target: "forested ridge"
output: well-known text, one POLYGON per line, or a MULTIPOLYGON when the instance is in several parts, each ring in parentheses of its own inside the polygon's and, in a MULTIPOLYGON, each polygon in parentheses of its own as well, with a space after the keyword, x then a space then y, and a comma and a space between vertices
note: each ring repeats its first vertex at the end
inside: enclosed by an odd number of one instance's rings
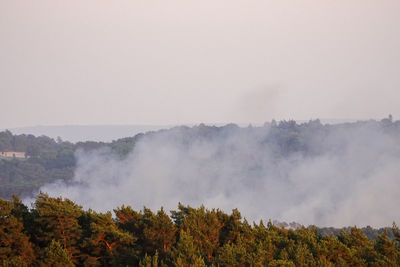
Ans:
POLYGON ((117 140, 110 143, 96 142, 91 141, 74 143, 63 141, 59 138, 55 140, 46 136, 42 136, 36 137, 32 135, 14 135, 9 131, 0 132, 0 151, 15 151, 26 152, 27 159, 9 158, 0 157, 0 198, 10 199, 13 194, 23 197, 30 196, 43 185, 58 180, 69 181, 73 176, 76 165, 76 159, 74 154, 77 149, 90 150, 106 147, 110 148, 112 152, 117 154, 122 157, 131 151, 135 142, 142 134, 117 140))
MULTIPOLYGON (((44 193, 37 194, 32 208, 24 205, 15 194, 22 198, 35 194, 41 186, 59 180, 67 184, 72 181, 77 165, 76 153, 80 150, 87 152, 100 150, 122 160, 128 157, 142 138, 152 138, 167 133, 169 140, 174 139, 179 147, 189 147, 194 143, 212 140, 211 144, 216 144, 229 137, 242 138, 258 138, 252 144, 268 150, 268 155, 273 155, 273 161, 299 155, 306 159, 327 153, 339 155, 348 148, 347 142, 357 142, 366 129, 374 129, 373 133, 385 133, 364 137, 361 147, 375 137, 389 137, 390 143, 374 148, 379 153, 382 148, 389 147, 391 163, 396 163, 400 153, 400 121, 394 121, 390 117, 379 121, 373 120, 331 125, 315 120, 299 124, 293 121, 271 122, 259 127, 239 127, 233 123, 221 127, 201 125, 190 127, 182 126, 120 139, 109 143, 99 142, 84 142, 72 143, 44 136, 14 135, 8 131, 0 132, 0 151, 26 151, 27 158, 0 158, 0 263, 5 266, 214 266, 400 266, 400 236, 398 227, 375 229, 369 227, 359 228, 353 227, 333 228, 302 227, 295 229, 286 229, 269 222, 248 223, 235 208, 230 215, 221 210, 209 210, 203 207, 195 208, 179 204, 178 209, 170 212, 162 209, 155 212, 147 208, 137 211, 129 206, 115 207, 114 213, 83 209, 80 204, 67 199, 50 197, 44 193), (343 140, 343 133, 352 133, 343 140), (328 139, 327 135, 336 137, 328 139)), ((236 151, 232 143, 227 142, 216 154, 236 151)), ((253 174, 261 175, 256 165, 249 165, 253 174)), ((104 203, 111 200, 104 196, 104 203)), ((136 206, 141 203, 125 203, 136 206)), ((276 205, 266 201, 265 205, 276 205)))
POLYGON ((330 235, 322 235, 316 227, 289 229, 276 227, 270 222, 248 223, 236 209, 229 214, 217 209, 210 210, 203 207, 195 208, 179 204, 178 209, 171 212, 170 216, 162 208, 156 212, 146 208, 138 212, 129 206, 122 206, 114 209, 115 217, 110 212, 101 213, 91 210, 84 210, 77 204, 67 199, 50 197, 42 192, 37 197, 32 209, 28 209, 15 195, 12 201, 0 200, 0 262, 2 266, 144 266, 148 267, 163 266, 349 266, 400 266, 400 231, 394 223, 392 230, 393 239, 389 238, 386 229, 373 240, 369 240, 360 229, 353 227, 349 232, 341 231, 338 236, 330 235))
POLYGON ((219 127, 201 124, 193 127, 181 126, 166 130, 138 134, 132 137, 123 138, 107 143, 90 141, 74 143, 63 141, 59 138, 55 140, 45 136, 36 137, 32 135, 14 135, 8 130, 0 132, 0 151, 24 151, 29 158, 23 159, 7 159, 0 157, 0 198, 10 199, 14 193, 22 197, 33 196, 42 185, 58 180, 69 181, 73 178, 76 163, 75 151, 80 150, 89 151, 104 148, 109 149, 109 153, 124 159, 134 148, 136 143, 143 137, 147 138, 165 133, 175 136, 175 139, 180 139, 180 144, 184 145, 205 140, 215 142, 227 137, 229 133, 241 134, 252 133, 252 138, 258 138, 258 146, 271 150, 272 155, 277 158, 286 158, 297 153, 307 156, 312 156, 320 154, 327 150, 335 152, 346 149, 341 145, 342 140, 337 140, 337 144, 326 143, 326 136, 341 132, 351 132, 356 135, 362 133, 362 127, 376 128, 395 139, 400 141, 400 121, 392 121, 392 116, 378 121, 373 120, 331 125, 322 123, 318 120, 312 120, 306 123, 299 124, 294 121, 271 122, 259 127, 247 127, 241 128, 234 124, 230 124, 219 127))

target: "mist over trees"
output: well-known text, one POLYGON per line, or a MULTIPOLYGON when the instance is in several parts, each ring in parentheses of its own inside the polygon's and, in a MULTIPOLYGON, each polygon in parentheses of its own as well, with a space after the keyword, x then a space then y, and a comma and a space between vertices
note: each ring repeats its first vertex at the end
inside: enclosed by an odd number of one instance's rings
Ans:
POLYGON ((36 137, 29 135, 13 135, 8 131, 0 133, 0 150, 26 151, 28 159, 0 158, 0 197, 11 199, 11 194, 18 194, 28 203, 40 189, 50 195, 67 197, 89 208, 105 212, 123 204, 130 204, 137 208, 145 205, 153 209, 163 206, 170 210, 179 202, 229 210, 239 207, 250 221, 269 218, 287 221, 295 221, 305 225, 312 224, 341 227, 351 225, 382 227, 400 219, 395 210, 400 203, 395 189, 399 183, 398 179, 400 151, 400 122, 389 117, 379 121, 364 121, 331 125, 315 120, 300 124, 293 121, 271 122, 259 127, 239 127, 233 123, 221 127, 201 125, 191 127, 181 126, 120 139, 109 143, 88 141, 75 144, 42 136, 36 137))
POLYGON ((109 143, 88 141, 75 144, 42 136, 14 135, 10 131, 0 132, 0 151, 25 151, 28 158, 0 158, 0 217, 0 262, 3 266, 222 266, 398 266, 400 262, 400 235, 397 227, 375 229, 369 226, 360 228, 304 227, 300 224, 316 224, 320 226, 368 225, 387 226, 399 219, 397 212, 399 201, 397 196, 400 150, 400 121, 394 121, 390 117, 379 121, 373 120, 331 125, 315 120, 299 124, 293 121, 270 122, 260 127, 247 126, 243 128, 230 124, 220 127, 201 125, 191 127, 181 126, 120 139, 109 143), (295 229, 287 229, 278 226, 286 223, 263 223, 260 219, 295 219, 295 229), (18 194, 33 203, 31 208, 13 194, 18 194), (236 208, 240 209, 253 224, 249 223, 236 208), (36 195, 39 189, 50 194, 42 193, 36 195))
POLYGON ((400 219, 397 208, 400 203, 396 190, 399 186, 400 158, 400 122, 386 118, 380 121, 373 120, 331 125, 315 120, 300 124, 293 121, 270 122, 260 127, 239 127, 231 123, 222 127, 200 125, 192 127, 182 126, 136 136, 134 140, 118 140, 112 144, 86 143, 86 149, 76 149, 76 166, 73 178, 69 181, 60 180, 43 186, 41 190, 53 196, 65 196, 89 208, 104 212, 125 203, 139 209, 143 205, 155 210, 162 205, 167 209, 173 209, 179 201, 196 207, 202 204, 210 208, 219 208, 225 211, 237 208, 251 221, 262 219, 275 219, 289 222, 294 221, 304 225, 315 224, 321 226, 343 227, 351 225, 380 227, 387 226, 400 219), (134 149, 122 150, 130 143, 134 149))
POLYGON ((44 184, 53 182, 57 180, 70 181, 73 177, 76 165, 76 159, 75 154, 76 150, 81 149, 87 151, 105 147, 109 147, 113 153, 120 155, 122 157, 131 151, 135 142, 142 134, 132 137, 124 138, 108 143, 90 141, 74 143, 62 141, 59 137, 55 140, 46 136, 42 136, 36 137, 32 135, 20 134, 22 135, 14 135, 9 131, 0 132, 0 151, 17 151, 26 152, 27 159, 10 158, 0 157, 0 198, 10 199, 13 194, 23 197, 31 196, 44 184))
POLYGON ((45 136, 15 135, 8 131, 0 132, 0 151, 25 151, 27 159, 0 158, 0 197, 8 199, 15 193, 23 198, 34 196, 40 188, 54 195, 64 195, 82 203, 85 207, 110 209, 128 201, 133 201, 139 205, 145 204, 155 209, 161 205, 173 207, 180 201, 197 205, 204 204, 227 209, 238 207, 246 211, 248 206, 255 206, 247 199, 254 199, 255 203, 280 201, 280 205, 272 205, 270 210, 255 210, 245 215, 254 219, 256 214, 269 218, 279 215, 274 207, 281 211, 283 206, 288 213, 302 212, 310 213, 306 208, 325 201, 311 223, 321 223, 327 226, 332 226, 319 218, 326 213, 334 213, 337 208, 331 203, 343 201, 349 193, 360 196, 355 204, 360 205, 364 202, 361 190, 384 192, 390 201, 398 202, 391 191, 386 193, 389 183, 399 183, 396 175, 399 159, 400 121, 393 121, 391 116, 380 121, 364 121, 331 125, 315 120, 299 124, 294 121, 271 122, 259 127, 239 127, 233 123, 221 127, 201 125, 190 127, 183 126, 124 138, 108 143, 90 141, 74 143, 51 139, 45 136), (105 194, 111 197, 107 192, 121 196, 120 202, 110 202, 106 208, 101 202, 101 196, 105 194), (294 205, 294 212, 287 209, 295 202, 302 202, 304 195, 312 196, 319 191, 321 196, 307 199, 302 207, 294 205), (77 196, 90 195, 91 203, 77 196), (147 199, 147 195, 159 195, 159 199, 147 199), (294 196, 285 199, 281 195, 294 196), (133 194, 139 197, 132 199, 133 194))

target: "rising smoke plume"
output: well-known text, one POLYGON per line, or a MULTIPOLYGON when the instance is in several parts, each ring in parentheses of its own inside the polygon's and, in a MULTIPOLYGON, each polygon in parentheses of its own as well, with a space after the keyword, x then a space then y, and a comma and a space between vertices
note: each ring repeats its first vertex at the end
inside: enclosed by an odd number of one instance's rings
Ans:
POLYGON ((257 127, 240 128, 235 125, 212 127, 201 125, 193 127, 179 127, 143 135, 136 144, 134 150, 123 160, 107 149, 76 152, 77 166, 72 183, 58 182, 44 186, 40 190, 51 195, 67 197, 86 207, 103 212, 124 204, 140 209, 145 206, 155 210, 163 206, 166 210, 176 209, 178 202, 194 206, 203 204, 209 208, 219 208, 227 212, 237 207, 248 220, 273 219, 298 222, 305 225, 312 224, 337 227, 353 225, 361 226, 370 225, 376 227, 391 225, 393 221, 400 222, 400 214, 397 209, 400 204, 399 190, 400 186, 400 123, 386 120, 381 122, 372 121, 338 125, 323 125, 316 121, 300 125, 293 122, 285 122, 257 127))

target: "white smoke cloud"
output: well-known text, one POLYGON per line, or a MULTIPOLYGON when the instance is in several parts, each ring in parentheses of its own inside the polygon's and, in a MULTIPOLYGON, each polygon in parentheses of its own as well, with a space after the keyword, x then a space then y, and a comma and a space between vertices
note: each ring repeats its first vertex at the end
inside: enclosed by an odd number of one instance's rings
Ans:
POLYGON ((379 124, 371 122, 340 126, 324 126, 312 131, 306 136, 308 153, 291 153, 283 157, 277 154, 276 143, 268 142, 267 136, 271 136, 272 127, 239 128, 232 126, 217 128, 206 127, 201 125, 193 128, 181 127, 144 135, 137 143, 133 151, 124 160, 116 156, 109 150, 105 149, 88 152, 76 151, 77 166, 73 182, 68 184, 59 181, 42 187, 41 191, 46 192, 53 196, 62 196, 67 197, 87 208, 103 211, 111 210, 123 204, 139 209, 145 206, 155 210, 162 206, 168 210, 176 209, 178 202, 195 206, 202 204, 209 208, 219 208, 227 212, 237 207, 248 220, 273 219, 325 226, 347 226, 351 225, 380 227, 390 225, 394 221, 400 221, 400 214, 396 211, 400 203, 400 197, 397 191, 400 187, 400 148, 398 138, 386 132, 379 124))

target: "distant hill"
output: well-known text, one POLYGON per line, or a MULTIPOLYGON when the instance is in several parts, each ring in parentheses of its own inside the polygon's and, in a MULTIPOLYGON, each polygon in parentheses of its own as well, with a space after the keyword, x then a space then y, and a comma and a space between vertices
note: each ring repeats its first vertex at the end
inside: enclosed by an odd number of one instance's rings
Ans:
MULTIPOLYGON (((89 141, 104 142, 111 142, 111 141, 126 137, 133 136, 139 133, 144 133, 150 131, 156 131, 162 129, 168 129, 177 125, 50 125, 46 126, 38 125, 39 126, 20 127, 8 129, 10 131, 15 135, 26 134, 30 134, 36 136, 47 136, 56 140, 59 136, 64 141, 68 141, 73 143, 89 141)), ((320 119, 321 123, 328 124, 334 124, 354 122, 357 121, 354 119, 320 119)), ((226 124, 220 123, 205 123, 208 125, 222 126, 226 124)), ((245 127, 249 124, 247 123, 239 123, 238 126, 245 127)), ((300 120, 296 123, 303 123, 308 122, 300 120)), ((194 126, 194 124, 186 124, 186 126, 194 126)), ((260 125, 254 124, 253 126, 262 126, 260 125)), ((0 129, 1 132, 7 129, 1 129, 0 129)))
POLYGON ((0 132, 0 151, 13 151, 26 152, 27 159, 0 159, 0 198, 11 199, 12 193, 23 197, 30 197, 40 189, 52 195, 64 196, 95 209, 111 209, 125 202, 144 203, 151 208, 156 206, 173 207, 178 201, 211 205, 216 202, 226 210, 236 207, 247 210, 252 221, 267 217, 295 221, 304 225, 314 223, 323 226, 361 224, 367 219, 373 218, 368 224, 381 226, 390 224, 394 220, 400 220, 395 211, 397 200, 398 176, 400 153, 400 121, 393 121, 391 116, 378 121, 374 120, 335 124, 324 124, 317 120, 301 123, 293 121, 273 121, 260 126, 241 127, 231 124, 218 127, 202 124, 190 127, 182 126, 132 135, 109 142, 88 141, 73 143, 42 136, 37 137, 25 134, 16 135, 8 131, 0 132), (361 220, 355 215, 357 211, 363 212, 361 220), (290 215, 284 219, 282 209, 290 215), (310 219, 304 218, 303 214, 311 214, 310 219))
POLYGON ((35 136, 39 136, 44 135, 56 139, 59 137, 65 141, 74 142, 72 143, 87 141, 108 142, 129 136, 133 136, 139 133, 143 133, 149 131, 153 131, 161 129, 169 128, 172 126, 148 125, 63 125, 59 126, 38 126, 14 128, 8 129, 14 134, 31 134, 35 136))

